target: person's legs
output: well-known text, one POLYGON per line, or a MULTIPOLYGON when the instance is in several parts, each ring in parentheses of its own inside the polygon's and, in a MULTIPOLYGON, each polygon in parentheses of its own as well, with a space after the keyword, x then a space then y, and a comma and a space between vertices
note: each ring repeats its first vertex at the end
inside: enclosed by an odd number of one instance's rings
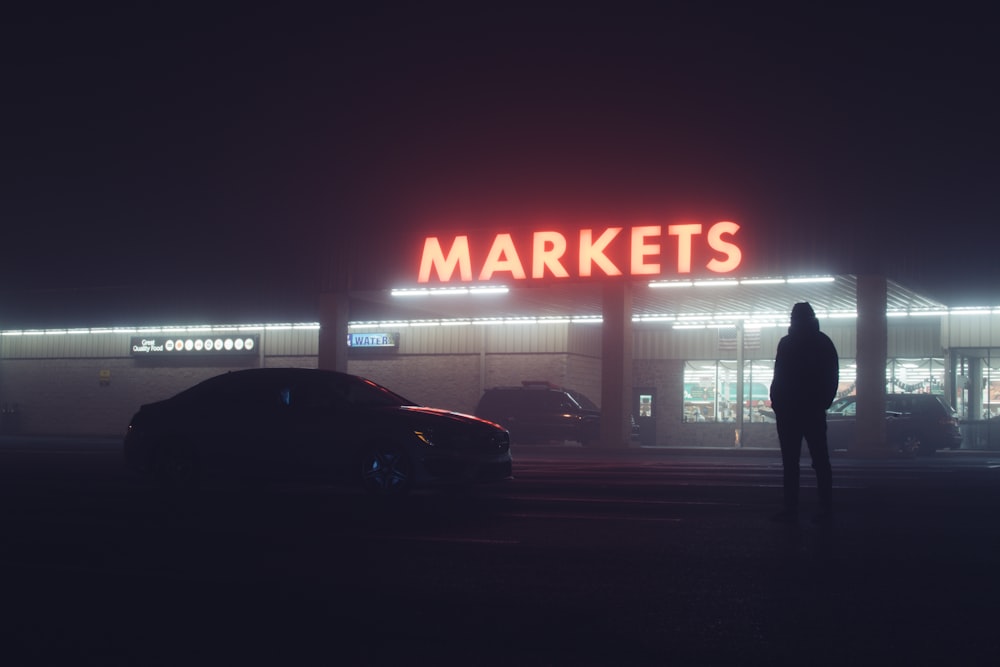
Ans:
POLYGON ((791 516, 798 512, 798 507, 800 476, 800 466, 801 444, 803 436, 800 420, 796 418, 783 417, 778 419, 777 428, 782 457, 783 469, 783 490, 784 514, 791 516))
POLYGON ((821 517, 829 517, 832 511, 832 468, 829 453, 825 412, 810 416, 806 426, 805 437, 810 454, 812 466, 816 475, 820 513, 821 517))

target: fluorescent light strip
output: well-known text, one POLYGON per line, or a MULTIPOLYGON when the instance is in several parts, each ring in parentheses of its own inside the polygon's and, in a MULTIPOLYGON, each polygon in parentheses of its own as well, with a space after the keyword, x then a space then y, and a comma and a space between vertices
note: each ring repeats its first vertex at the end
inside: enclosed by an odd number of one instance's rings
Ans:
MULTIPOLYGON (((8 330, 0 331, 0 335, 7 336, 42 335, 80 335, 87 334, 96 335, 183 334, 227 333, 269 330, 318 330, 321 325, 317 322, 285 323, 242 325, 209 325, 142 327, 105 327, 62 329, 58 328, 48 329, 8 330)), ((374 323, 374 325, 381 325, 384 323, 374 323)))
POLYGON ((740 283, 736 280, 701 280, 693 282, 695 287, 723 287, 736 286, 740 283))
POLYGON ((469 288, 448 288, 446 289, 432 289, 427 293, 431 296, 444 296, 465 295, 469 294, 469 288))
POLYGON ((473 287, 469 288, 469 294, 505 294, 509 293, 509 288, 505 286, 485 286, 483 287, 473 287))
POLYGON ((742 285, 762 285, 785 284, 787 281, 783 278, 765 278, 761 279, 742 279, 738 281, 742 285))
POLYGON ((347 324, 349 329, 397 328, 406 328, 410 326, 410 323, 397 321, 381 321, 377 322, 373 322, 351 323, 347 324))
POLYGON ((835 282, 835 278, 831 276, 816 276, 813 277, 788 278, 786 283, 790 284, 824 283, 830 283, 835 282))
POLYGON ((828 283, 836 281, 834 276, 813 276, 811 277, 776 278, 717 279, 693 280, 658 280, 649 282, 647 286, 657 288, 665 288, 699 286, 762 285, 800 284, 815 283, 828 283))
POLYGON ((434 296, 461 295, 478 295, 505 294, 509 292, 509 288, 501 285, 486 285, 482 286, 445 287, 423 288, 395 288, 390 291, 392 296, 397 297, 434 296))

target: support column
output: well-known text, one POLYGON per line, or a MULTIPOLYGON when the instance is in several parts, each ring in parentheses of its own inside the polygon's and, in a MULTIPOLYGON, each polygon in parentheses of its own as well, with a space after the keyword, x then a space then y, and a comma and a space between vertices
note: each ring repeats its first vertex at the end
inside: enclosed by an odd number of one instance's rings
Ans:
POLYGON ((983 382, 982 359, 976 352, 976 356, 970 356, 968 360, 967 383, 968 391, 967 398, 966 411, 967 419, 971 421, 983 420, 983 382))
POLYGON ((320 326, 318 341, 318 368, 347 372, 347 338, 349 315, 349 303, 348 294, 341 292, 325 292, 320 294, 319 314, 320 326))
MULTIPOLYGON (((744 340, 744 320, 736 322, 736 380, 737 384, 734 442, 734 447, 742 447, 744 443, 744 418, 748 397, 746 397, 744 363, 745 359, 744 340)), ((752 387, 749 395, 752 397, 752 387)))
POLYGON ((886 439, 885 408, 886 404, 885 391, 887 356, 887 282, 883 275, 860 275, 857 282, 857 305, 858 313, 856 333, 857 343, 857 411, 855 441, 849 445, 851 454, 862 457, 880 458, 889 457, 889 448, 886 439))
POLYGON ((631 430, 632 366, 632 284, 626 280, 608 281, 603 285, 602 318, 601 408, 602 412, 600 446, 612 448, 628 447, 631 430))

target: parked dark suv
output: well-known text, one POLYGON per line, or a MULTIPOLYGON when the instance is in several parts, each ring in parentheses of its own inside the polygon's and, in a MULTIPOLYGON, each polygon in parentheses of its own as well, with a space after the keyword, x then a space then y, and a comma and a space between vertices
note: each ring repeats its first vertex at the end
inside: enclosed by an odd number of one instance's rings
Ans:
MULTIPOLYGON (((907 455, 929 455, 940 449, 954 449, 961 445, 962 439, 957 414, 939 394, 925 394, 890 393, 886 395, 886 440, 894 452, 907 455)), ((856 397, 850 396, 836 400, 828 411, 828 436, 832 448, 848 447, 855 437, 856 397)))
POLYGON ((600 429, 600 410, 592 401, 579 392, 542 381, 524 381, 521 386, 506 386, 486 389, 475 411, 476 416, 498 423, 509 431, 512 443, 534 443, 571 440, 586 444, 599 438, 600 429))

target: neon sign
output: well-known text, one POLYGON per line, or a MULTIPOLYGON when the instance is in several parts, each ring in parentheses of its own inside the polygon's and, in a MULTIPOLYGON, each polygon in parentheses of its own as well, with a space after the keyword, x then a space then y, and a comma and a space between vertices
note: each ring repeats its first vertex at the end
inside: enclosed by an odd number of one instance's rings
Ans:
POLYGON ((648 225, 642 226, 580 229, 575 235, 552 230, 533 231, 525 262, 513 235, 509 233, 496 233, 485 253, 471 244, 468 235, 457 235, 444 245, 438 236, 425 237, 418 276, 418 283, 429 283, 434 277, 441 282, 491 281, 499 276, 516 280, 587 278, 598 276, 658 276, 668 272, 687 274, 692 273, 696 242, 708 248, 713 256, 703 265, 709 272, 724 274, 737 270, 742 260, 742 250, 732 240, 741 227, 734 222, 722 221, 710 225, 706 232, 701 224, 648 225))

